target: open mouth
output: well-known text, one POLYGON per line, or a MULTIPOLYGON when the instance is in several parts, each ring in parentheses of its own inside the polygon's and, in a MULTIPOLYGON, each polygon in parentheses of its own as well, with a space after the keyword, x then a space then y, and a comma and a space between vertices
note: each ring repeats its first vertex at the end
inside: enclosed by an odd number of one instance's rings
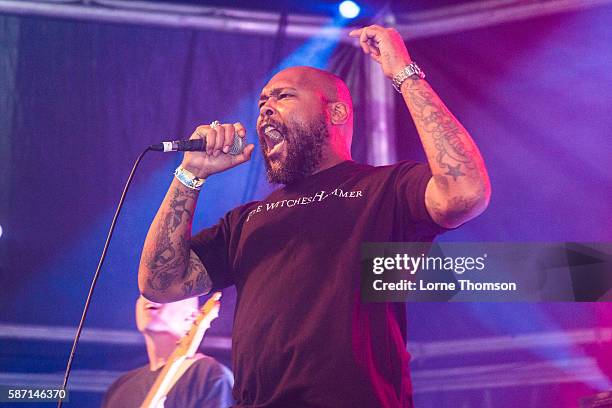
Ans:
POLYGON ((271 125, 267 125, 263 128, 263 132, 266 136, 265 139, 267 150, 267 156, 272 157, 280 154, 285 143, 285 138, 283 134, 275 127, 271 125))
POLYGON ((266 142, 269 148, 273 147, 284 140, 284 137, 280 130, 272 125, 268 124, 263 128, 263 132, 266 136, 266 142))

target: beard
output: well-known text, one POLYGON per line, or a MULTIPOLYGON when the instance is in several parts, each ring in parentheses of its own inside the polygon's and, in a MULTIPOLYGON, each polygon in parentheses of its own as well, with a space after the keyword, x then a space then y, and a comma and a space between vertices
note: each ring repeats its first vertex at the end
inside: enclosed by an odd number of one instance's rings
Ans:
POLYGON ((286 146, 287 154, 278 166, 273 166, 267 155, 267 144, 261 135, 260 137, 260 145, 264 159, 266 168, 266 175, 269 182, 273 184, 282 184, 287 185, 303 179, 312 174, 318 167, 322 159, 322 146, 329 141, 329 132, 323 116, 307 124, 293 122, 288 126, 272 121, 269 123, 282 133, 286 146))

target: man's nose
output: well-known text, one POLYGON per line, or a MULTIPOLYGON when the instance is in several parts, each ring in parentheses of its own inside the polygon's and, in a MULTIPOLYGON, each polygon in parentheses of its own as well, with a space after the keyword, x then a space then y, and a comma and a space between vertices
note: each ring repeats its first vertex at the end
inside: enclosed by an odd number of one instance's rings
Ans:
POLYGON ((260 116, 264 117, 262 118, 273 116, 275 113, 275 109, 267 102, 261 107, 260 112, 260 116))

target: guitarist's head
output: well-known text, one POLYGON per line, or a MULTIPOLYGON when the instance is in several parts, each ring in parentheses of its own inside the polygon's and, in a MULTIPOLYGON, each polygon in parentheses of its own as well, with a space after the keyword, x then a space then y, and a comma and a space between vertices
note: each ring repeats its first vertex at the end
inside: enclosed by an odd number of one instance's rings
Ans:
POLYGON ((198 313, 198 302, 197 298, 190 298, 175 302, 163 304, 150 301, 145 298, 141 294, 136 303, 136 322, 138 330, 144 334, 167 333, 179 338, 184 336, 190 328, 195 317, 198 313))

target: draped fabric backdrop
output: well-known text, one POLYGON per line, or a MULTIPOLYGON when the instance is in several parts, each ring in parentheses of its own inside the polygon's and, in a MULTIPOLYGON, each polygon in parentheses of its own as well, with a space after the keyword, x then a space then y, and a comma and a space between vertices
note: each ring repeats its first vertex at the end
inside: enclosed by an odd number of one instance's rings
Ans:
MULTIPOLYGON (((355 161, 365 162, 374 140, 368 139, 375 122, 363 55, 357 47, 288 38, 281 32, 275 37, 0 15, 0 224, 4 232, 0 238, 0 321, 7 325, 75 326, 119 195, 135 158, 147 145, 164 140, 188 137, 196 126, 214 121, 245 123, 250 141, 256 143, 255 124, 259 90, 278 68, 292 63, 327 67, 346 79, 355 99, 356 132, 353 149, 355 161)), ((612 8, 601 8, 413 41, 408 44, 412 56, 427 72, 429 81, 472 134, 486 159, 493 186, 493 198, 487 213, 463 227, 444 236, 443 240, 544 241, 610 241, 612 237, 610 170, 612 117, 608 103, 612 92, 612 8)), ((524 350, 517 354, 475 355, 413 361, 416 398, 419 407, 460 406, 464 407, 549 406, 557 397, 569 406, 580 396, 611 387, 608 373, 589 381, 560 380, 554 384, 476 387, 438 392, 427 391, 427 370, 492 363, 519 371, 524 362, 554 362, 564 358, 593 358, 602 374, 612 369, 602 346, 587 347, 569 338, 556 348, 524 350)), ((148 153, 128 195, 93 301, 86 327, 131 330, 137 289, 137 267, 144 236, 180 160, 180 155, 148 153)), ((409 309, 409 345, 432 341, 609 327, 612 311, 606 304, 410 304, 409 309)), ((272 188, 265 182, 262 159, 257 151, 252 161, 208 180, 197 208, 194 230, 210 225, 235 205, 262 197, 272 188)), ((6 373, 57 373, 64 369, 69 343, 3 339, 1 362, 6 373)), ((83 343, 76 358, 75 371, 95 370, 122 371, 145 362, 143 345, 119 347, 105 341, 83 343)), ((425 160, 418 138, 400 98, 394 95, 397 158, 425 160)), ((209 333, 214 336, 231 336, 234 295, 231 289, 224 294, 222 313, 209 333)), ((97 406, 100 392, 76 392, 71 399, 79 406, 97 406)), ((211 353, 229 365, 228 350, 211 349, 211 353)))

